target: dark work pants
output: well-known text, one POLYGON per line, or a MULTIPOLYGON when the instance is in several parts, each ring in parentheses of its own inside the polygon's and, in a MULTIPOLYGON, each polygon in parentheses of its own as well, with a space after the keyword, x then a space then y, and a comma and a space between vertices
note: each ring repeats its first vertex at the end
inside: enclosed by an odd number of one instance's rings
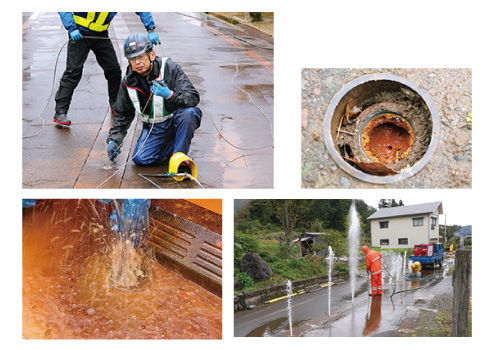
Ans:
POLYGON ((94 52, 99 66, 103 69, 105 77, 108 83, 108 93, 110 106, 112 106, 117 96, 121 80, 121 69, 114 49, 110 39, 106 37, 96 37, 96 39, 90 39, 86 38, 75 41, 71 39, 68 43, 67 54, 66 69, 61 78, 59 88, 55 96, 56 105, 55 110, 60 113, 67 113, 69 108, 74 90, 82 78, 84 64, 91 50, 94 52))
POLYGON ((173 117, 161 123, 154 124, 150 133, 151 124, 143 123, 143 129, 135 147, 133 162, 138 165, 149 165, 166 158, 177 152, 181 152, 187 155, 189 151, 192 138, 196 129, 200 126, 202 115, 202 111, 197 107, 191 107, 187 108, 180 108, 174 112, 173 117))

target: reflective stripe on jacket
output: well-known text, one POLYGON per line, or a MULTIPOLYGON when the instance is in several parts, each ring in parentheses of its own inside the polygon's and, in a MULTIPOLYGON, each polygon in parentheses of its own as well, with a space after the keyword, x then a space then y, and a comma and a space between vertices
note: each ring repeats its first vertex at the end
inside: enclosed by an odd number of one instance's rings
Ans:
MULTIPOLYGON (((142 77, 137 73, 133 71, 130 65, 128 67, 124 77, 116 100, 114 104, 113 109, 116 114, 106 142, 115 141, 119 144, 121 144, 136 114, 136 107, 131 100, 128 90, 129 87, 135 89, 139 93, 134 96, 139 97, 140 105, 139 113, 144 110, 150 115, 151 104, 149 100, 150 90, 149 82, 158 78, 163 64, 165 69, 163 80, 174 94, 171 98, 165 100, 164 102, 167 113, 173 113, 179 108, 196 107, 200 100, 200 95, 180 66, 172 60, 162 59, 157 56, 153 62, 153 68, 147 77, 142 77)), ((156 119, 154 123, 159 123, 156 119)))
POLYGON ((369 268, 371 276, 372 275, 377 274, 382 272, 381 257, 382 257, 381 253, 377 252, 378 251, 369 250, 366 254, 366 265, 368 270, 369 268))
POLYGON ((103 32, 108 28, 112 18, 114 17, 114 15, 110 16, 110 12, 74 12, 73 14, 74 20, 76 24, 89 29, 96 32, 103 32))
MULTIPOLYGON (((150 114, 143 113, 143 109, 141 108, 138 93, 140 92, 136 89, 128 86, 127 87, 128 94, 132 102, 137 113, 139 113, 141 121, 145 123, 159 123, 163 122, 172 117, 173 113, 169 113, 165 107, 165 98, 151 94, 151 109, 150 114)), ((163 81, 164 77, 166 63, 171 58, 163 58, 159 76, 154 80, 159 80, 163 81)))
MULTIPOLYGON (((117 12, 58 12, 63 25, 68 32, 71 32, 75 30, 80 30, 82 35, 106 36, 109 25, 114 17, 116 16, 117 12)), ((135 12, 140 18, 146 30, 154 30, 155 25, 151 12, 135 12)))

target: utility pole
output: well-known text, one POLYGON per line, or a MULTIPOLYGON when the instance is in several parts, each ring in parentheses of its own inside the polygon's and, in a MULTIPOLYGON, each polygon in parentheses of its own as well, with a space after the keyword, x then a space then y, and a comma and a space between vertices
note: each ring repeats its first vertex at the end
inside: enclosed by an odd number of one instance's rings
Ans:
POLYGON ((446 246, 447 240, 447 233, 446 218, 446 213, 445 215, 445 222, 444 237, 444 245, 443 250, 446 246))

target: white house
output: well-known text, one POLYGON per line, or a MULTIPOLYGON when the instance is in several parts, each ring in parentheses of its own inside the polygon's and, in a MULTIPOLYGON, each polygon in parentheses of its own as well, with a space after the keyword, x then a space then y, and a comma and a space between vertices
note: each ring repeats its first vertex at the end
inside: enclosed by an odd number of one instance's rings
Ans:
POLYGON ((442 201, 430 203, 404 206, 380 209, 369 217, 371 228, 371 241, 373 247, 398 248, 413 248, 415 244, 426 243, 433 243, 439 241, 439 215, 443 213, 442 201))

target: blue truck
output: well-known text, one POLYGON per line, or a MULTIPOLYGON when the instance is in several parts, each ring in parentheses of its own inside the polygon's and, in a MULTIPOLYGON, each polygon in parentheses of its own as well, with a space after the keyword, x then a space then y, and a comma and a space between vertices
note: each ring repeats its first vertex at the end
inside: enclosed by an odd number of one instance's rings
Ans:
POLYGON ((413 262, 419 262, 423 267, 426 266, 436 268, 437 266, 442 267, 444 256, 443 243, 434 243, 432 244, 418 244, 414 246, 414 255, 408 258, 413 262))

